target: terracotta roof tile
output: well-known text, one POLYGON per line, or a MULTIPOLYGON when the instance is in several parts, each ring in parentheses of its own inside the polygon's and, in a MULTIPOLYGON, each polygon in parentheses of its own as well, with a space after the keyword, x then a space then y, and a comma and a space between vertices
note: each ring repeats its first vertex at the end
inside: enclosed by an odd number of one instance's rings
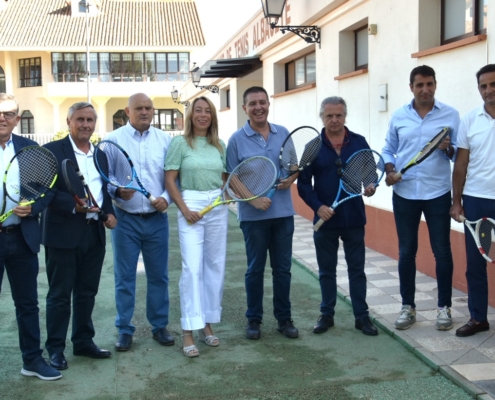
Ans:
MULTIPOLYGON (((143 48, 177 47, 181 48, 199 46, 203 46, 205 42, 195 2, 194 0, 100 0, 101 6, 98 13, 89 17, 90 37, 90 46, 93 51, 106 49, 143 48)), ((36 49, 45 50, 65 48, 76 49, 83 49, 86 45, 85 17, 71 17, 71 6, 64 0, 9 0, 7 8, 0 12, 0 50, 31 50, 36 49)))

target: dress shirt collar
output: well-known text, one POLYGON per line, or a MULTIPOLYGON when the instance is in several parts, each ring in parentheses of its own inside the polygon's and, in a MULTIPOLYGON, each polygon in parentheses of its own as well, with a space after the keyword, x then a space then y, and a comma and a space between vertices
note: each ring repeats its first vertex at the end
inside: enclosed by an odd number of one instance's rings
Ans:
MULTIPOLYGON (((252 136, 259 133, 252 128, 250 124, 250 123, 249 119, 245 124, 243 128, 247 136, 252 136)), ((276 127, 272 124, 269 123, 270 133, 277 133, 277 131, 276 127)))
POLYGON ((150 131, 152 127, 151 126, 146 130, 141 133, 131 125, 130 121, 129 120, 125 126, 125 131, 132 137, 137 135, 137 136, 141 137, 149 134, 150 131))
POLYGON ((92 143, 90 142, 89 141, 90 146, 90 150, 89 150, 88 154, 84 153, 83 151, 79 149, 73 140, 69 132, 69 139, 70 141, 75 154, 88 155, 92 155, 94 152, 94 147, 92 143))
MULTIPOLYGON (((434 104, 433 109, 442 109, 443 105, 435 98, 434 100, 434 104)), ((408 109, 412 111, 412 110, 416 111, 414 107, 414 97, 408 105, 407 104, 408 109)), ((432 111, 431 109, 430 112, 432 111)))

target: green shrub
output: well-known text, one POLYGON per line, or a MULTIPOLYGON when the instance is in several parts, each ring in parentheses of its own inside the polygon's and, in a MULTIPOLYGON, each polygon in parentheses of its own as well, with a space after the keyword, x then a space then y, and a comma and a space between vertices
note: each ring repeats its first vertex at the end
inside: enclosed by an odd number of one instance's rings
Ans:
MULTIPOLYGON (((53 136, 52 141, 54 141, 59 140, 64 138, 69 134, 69 130, 67 129, 59 131, 53 136)), ((93 133, 90 139, 91 143, 93 143, 93 145, 97 145, 102 139, 101 136, 96 133, 93 133)))

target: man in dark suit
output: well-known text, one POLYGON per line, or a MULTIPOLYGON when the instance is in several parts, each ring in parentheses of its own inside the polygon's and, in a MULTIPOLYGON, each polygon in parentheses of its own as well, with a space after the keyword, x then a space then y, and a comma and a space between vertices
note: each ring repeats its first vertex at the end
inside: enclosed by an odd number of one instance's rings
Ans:
POLYGON ((47 327, 47 335, 46 348, 50 356, 50 365, 59 370, 67 369, 68 365, 63 353, 65 348, 67 331, 71 314, 71 294, 73 299, 72 332, 73 354, 77 356, 85 356, 93 358, 107 358, 111 355, 110 351, 101 349, 93 342, 95 331, 92 321, 92 314, 98 289, 105 252, 105 227, 113 229, 117 223, 106 186, 96 170, 93 160, 93 146, 89 140, 94 131, 97 118, 96 112, 90 103, 81 102, 73 105, 69 108, 67 120, 70 134, 65 138, 45 145, 56 157, 60 167, 64 159, 69 159, 78 165, 85 178, 96 201, 109 218, 104 222, 98 218, 99 209, 82 207, 76 204, 63 179, 57 180, 55 196, 42 216, 42 243, 45 247, 46 267, 49 286, 46 309, 47 327))
MULTIPOLYGON (((40 237, 38 215, 46 206, 54 194, 50 191, 45 197, 32 205, 26 206, 19 206, 7 199, 6 210, 15 207, 13 214, 0 225, 0 269, 2 273, 5 268, 10 285, 16 311, 16 315, 19 333, 19 341, 23 362, 22 374, 26 376, 35 376, 43 380, 55 380, 63 377, 58 371, 48 365, 42 356, 43 351, 40 346, 40 335, 37 281, 39 266, 37 253, 40 249, 40 237)), ((4 170, 10 160, 18 151, 27 146, 36 145, 34 141, 12 134, 13 130, 20 120, 18 104, 13 96, 0 92, 0 147, 1 145, 0 169, 4 170)), ((4 198, 3 189, 0 188, 0 198, 4 198)))

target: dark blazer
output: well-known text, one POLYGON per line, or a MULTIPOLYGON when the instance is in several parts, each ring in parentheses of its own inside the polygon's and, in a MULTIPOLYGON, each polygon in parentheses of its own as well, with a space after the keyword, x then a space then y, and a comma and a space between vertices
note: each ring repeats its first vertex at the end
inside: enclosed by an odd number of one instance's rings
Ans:
MULTIPOLYGON (((45 196, 33 204, 32 207, 31 216, 20 218, 21 230, 25 241, 33 253, 38 253, 40 249, 40 241, 39 214, 43 211, 54 196, 54 191, 49 191, 45 196)), ((16 153, 26 146, 39 145, 34 141, 18 135, 12 134, 12 139, 14 147, 16 153)))
MULTIPOLYGON (((48 207, 42 215, 41 220, 41 228, 42 234, 41 243, 46 246, 58 248, 72 249, 78 245, 84 232, 84 227, 86 223, 86 215, 83 213, 73 213, 75 202, 74 198, 70 195, 60 170, 63 159, 69 159, 78 164, 70 140, 68 136, 66 138, 43 145, 48 149, 53 152, 58 161, 59 169, 58 173, 59 177, 55 186, 56 190, 55 194, 48 207)), ((114 214, 111 198, 107 191, 107 184, 102 181, 104 199, 103 204, 100 204, 101 209, 108 214, 114 214)), ((102 222, 98 222, 101 244, 105 245, 106 240, 105 233, 105 229, 102 222)))

